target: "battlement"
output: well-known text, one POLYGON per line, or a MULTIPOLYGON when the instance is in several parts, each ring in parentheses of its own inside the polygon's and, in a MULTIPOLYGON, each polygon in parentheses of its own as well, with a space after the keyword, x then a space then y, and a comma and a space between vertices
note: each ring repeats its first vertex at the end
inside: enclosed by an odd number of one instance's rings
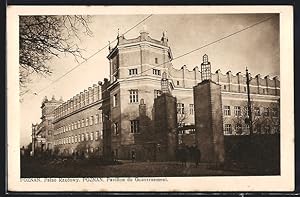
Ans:
MULTIPOLYGON (((212 73, 212 81, 214 81, 218 84, 221 85, 221 91, 226 92, 248 93, 247 92, 247 82, 246 75, 240 72, 239 72, 234 75, 231 71, 227 71, 224 75, 219 68, 213 75, 212 73)), ((251 73, 249 73, 249 79, 250 93, 253 94, 274 95, 278 96, 279 94, 280 96, 280 83, 279 78, 278 76, 274 76, 271 80, 269 75, 267 75, 262 78, 260 74, 255 75, 255 77, 252 77, 251 73)))
MULTIPOLYGON (((185 65, 178 69, 177 69, 172 66, 168 67, 168 78, 173 81, 175 88, 191 88, 196 85, 202 81, 201 72, 197 66, 190 70, 185 65)), ((239 72, 234 75, 230 70, 223 74, 219 68, 215 73, 212 73, 211 80, 222 86, 221 90, 225 92, 237 92, 242 93, 247 91, 246 81, 246 77, 244 73, 239 72)), ((268 74, 262 78, 260 74, 258 74, 253 78, 250 73, 250 92, 253 94, 279 95, 280 89, 280 84, 279 77, 275 75, 272 79, 268 74)))
POLYGON ((68 100, 57 107, 54 111, 54 118, 57 119, 65 116, 75 111, 80 110, 80 109, 93 104, 101 100, 102 98, 102 82, 99 81, 97 84, 94 84, 83 91, 77 94, 68 100))

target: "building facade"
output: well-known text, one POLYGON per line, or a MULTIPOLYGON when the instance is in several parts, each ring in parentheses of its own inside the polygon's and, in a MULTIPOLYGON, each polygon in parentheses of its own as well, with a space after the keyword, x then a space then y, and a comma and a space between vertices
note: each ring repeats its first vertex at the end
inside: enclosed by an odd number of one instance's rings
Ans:
POLYGON ((99 109, 102 105, 102 83, 100 82, 92 86, 76 95, 72 98, 58 106, 54 111, 54 117, 53 124, 55 132, 53 134, 54 151, 58 154, 69 155, 75 155, 88 157, 93 156, 103 156, 103 121, 102 110, 99 109))
MULTIPOLYGON (((206 53, 203 57, 202 64, 189 71, 185 65, 178 69, 174 68, 171 62, 172 58, 172 51, 168 44, 168 38, 165 31, 160 40, 152 39, 144 28, 137 38, 127 39, 122 35, 117 37, 118 41, 117 46, 109 47, 108 57, 110 70, 109 79, 104 79, 103 83, 96 84, 65 102, 60 103, 54 110, 52 123, 54 131, 52 137, 47 138, 53 145, 52 149, 61 154, 90 154, 103 155, 107 158, 112 157, 120 159, 131 159, 134 155, 135 159, 146 160, 154 156, 146 156, 150 149, 157 149, 158 144, 157 140, 156 115, 155 101, 163 92, 176 98, 176 112, 175 117, 179 130, 178 144, 185 143, 192 144, 195 139, 195 116, 193 92, 193 87, 204 80, 211 80, 220 86, 222 102, 222 126, 225 135, 247 134, 244 130, 245 124, 238 122, 244 118, 243 111, 247 96, 247 92, 245 76, 240 72, 233 76, 230 71, 223 75, 220 70, 211 73, 211 64, 206 53)), ((262 118, 256 123, 269 121, 270 126, 256 127, 257 132, 274 133, 279 131, 270 123, 279 121, 279 109, 278 105, 280 86, 278 78, 271 79, 267 76, 262 78, 258 75, 250 79, 250 92, 255 112, 260 113, 262 118)))

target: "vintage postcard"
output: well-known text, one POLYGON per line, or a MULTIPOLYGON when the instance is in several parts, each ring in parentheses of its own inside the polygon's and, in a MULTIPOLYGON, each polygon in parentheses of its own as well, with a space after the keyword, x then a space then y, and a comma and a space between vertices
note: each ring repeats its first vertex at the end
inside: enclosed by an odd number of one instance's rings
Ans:
POLYGON ((157 191, 294 191, 294 152, 293 11, 292 6, 9 6, 7 10, 7 96, 8 106, 7 149, 8 191, 16 191, 157 191))

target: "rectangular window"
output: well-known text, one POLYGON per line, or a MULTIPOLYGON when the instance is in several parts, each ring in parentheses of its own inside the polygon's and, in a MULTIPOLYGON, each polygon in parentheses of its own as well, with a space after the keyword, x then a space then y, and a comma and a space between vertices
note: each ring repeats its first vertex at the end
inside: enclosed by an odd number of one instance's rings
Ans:
POLYGON ((119 106, 118 105, 118 96, 116 93, 113 97, 113 107, 119 106))
POLYGON ((180 122, 179 124, 178 122, 178 127, 184 127, 185 125, 185 123, 184 122, 180 122))
POLYGON ((114 135, 118 135, 119 133, 118 123, 117 122, 113 124, 113 131, 114 135))
POLYGON ((68 139, 68 144, 72 143, 71 142, 71 136, 69 136, 68 139))
POLYGON ((155 64, 158 64, 158 58, 155 58, 155 64))
POLYGON ((98 124, 99 120, 99 116, 100 115, 96 114, 95 119, 95 124, 98 124))
POLYGON ((272 111, 272 116, 274 117, 278 117, 279 115, 279 113, 278 108, 273 108, 272 111))
POLYGON ((269 116, 269 108, 265 107, 264 108, 264 116, 269 116))
POLYGON ((84 127, 84 123, 85 123, 84 119, 82 119, 81 124, 82 129, 84 127))
POLYGON ((132 120, 131 123, 131 133, 139 133, 139 120, 132 120))
POLYGON ((271 127, 268 125, 266 125, 264 129, 265 130, 265 134, 271 134, 271 127))
POLYGON ((241 134, 242 132, 242 125, 238 123, 238 124, 235 125, 235 130, 237 134, 241 134))
POLYGON ((129 75, 137 75, 138 73, 137 68, 133 68, 135 69, 129 69, 129 75))
POLYGON ((94 119, 92 115, 90 118, 90 126, 94 124, 93 123, 94 119))
POLYGON ((154 98, 156 98, 161 95, 161 90, 154 90, 154 98))
POLYGON ((239 117, 240 115, 241 117, 241 107, 239 106, 234 106, 234 115, 239 117))
POLYGON ((138 101, 138 90, 131 90, 129 91, 130 95, 130 103, 137 103, 138 101))
POLYGON ((73 145, 74 141, 74 136, 72 136, 71 138, 71 142, 73 145))
POLYGON ((79 124, 81 124, 80 120, 77 122, 78 128, 79 129, 81 125, 79 124))
POLYGON ((86 118, 85 125, 87 127, 89 123, 89 118, 86 118))
POLYGON ((190 115, 194 115, 194 104, 191 104, 189 105, 190 115))
POLYGON ((88 141, 89 139, 89 133, 86 133, 85 140, 88 141))
POLYGON ((224 106, 224 116, 230 116, 231 114, 230 106, 224 106))
POLYGON ((153 69, 153 74, 156 75, 161 75, 161 71, 157 69, 153 69))
POLYGON ((94 133, 92 131, 90 134, 90 139, 91 141, 94 140, 94 133))
POLYGON ((224 130, 225 134, 229 134, 228 135, 232 134, 232 128, 231 124, 225 124, 224 126, 224 130))
POLYGON ((248 106, 244 106, 243 109, 243 116, 248 117, 248 106))
POLYGON ((261 115, 260 112, 260 108, 259 107, 255 107, 254 110, 255 116, 260 116, 261 115))
POLYGON ((104 131, 100 130, 100 139, 103 139, 103 132, 104 131))
POLYGON ((85 141, 85 138, 83 133, 81 136, 81 141, 85 141))
POLYGON ((77 135, 75 135, 74 141, 76 144, 78 139, 77 135))
POLYGON ((99 124, 100 123, 103 122, 102 118, 102 114, 99 114, 98 119, 99 124))
POLYGON ((99 134, 99 132, 97 130, 95 133, 95 140, 98 140, 99 134))
POLYGON ((182 103, 177 103, 177 113, 180 114, 184 114, 184 104, 182 103))
POLYGON ((81 140, 81 136, 82 135, 78 134, 78 142, 82 141, 81 140))

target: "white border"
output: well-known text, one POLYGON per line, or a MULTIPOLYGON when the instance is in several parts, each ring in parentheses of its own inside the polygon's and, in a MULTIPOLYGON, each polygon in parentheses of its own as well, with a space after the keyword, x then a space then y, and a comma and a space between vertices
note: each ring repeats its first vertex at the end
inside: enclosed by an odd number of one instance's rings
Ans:
POLYGON ((7 162, 8 166, 8 187, 9 191, 294 191, 294 96, 293 92, 294 88, 293 77, 293 6, 185 6, 128 6, 124 7, 120 6, 8 6, 7 13, 7 98, 8 109, 7 114, 8 120, 7 124, 8 152, 7 162), (62 14, 67 15, 78 14, 82 14, 99 15, 125 14, 182 14, 186 13, 193 14, 239 13, 280 13, 280 62, 281 94, 281 114, 281 176, 258 176, 198 177, 169 177, 167 182, 128 182, 122 183, 118 182, 110 183, 107 182, 103 183, 61 183, 27 182, 20 182, 20 160, 19 155, 20 124, 20 116, 18 80, 18 15, 49 14, 62 14))

